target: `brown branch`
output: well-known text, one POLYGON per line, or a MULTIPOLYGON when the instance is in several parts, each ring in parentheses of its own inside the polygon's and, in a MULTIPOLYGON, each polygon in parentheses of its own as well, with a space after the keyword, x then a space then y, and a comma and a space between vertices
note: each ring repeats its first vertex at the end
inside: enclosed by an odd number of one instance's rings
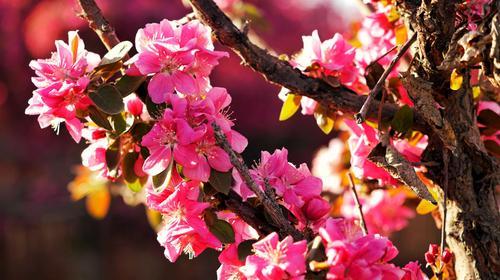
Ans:
POLYGON ((256 209, 246 202, 243 202, 241 197, 233 191, 230 191, 228 195, 222 193, 218 193, 214 196, 224 204, 226 208, 234 213, 258 232, 261 236, 265 236, 268 234, 277 230, 273 227, 269 225, 267 221, 258 213, 256 209))
POLYGON ((361 205, 358 197, 355 184, 351 173, 349 171, 348 176, 349 180, 355 202, 355 204, 358 210, 360 218, 360 225, 364 235, 366 235, 369 233, 368 232, 361 205))
POLYGON ((305 238, 290 222, 284 215, 277 202, 267 194, 261 190, 261 189, 253 179, 250 174, 249 169, 238 154, 237 155, 228 142, 226 137, 217 124, 213 121, 212 125, 217 143, 228 155, 232 164, 236 169, 249 188, 254 192, 261 203, 263 204, 264 208, 271 218, 274 223, 278 226, 280 234, 283 237, 290 235, 296 240, 301 240, 305 238))
POLYGON ((395 66, 397 62, 401 59, 412 44, 416 41, 417 35, 415 32, 410 39, 403 45, 391 62, 378 81, 374 87, 370 92, 368 96, 360 110, 355 116, 356 121, 358 124, 364 122, 368 114, 370 108, 376 96, 382 88, 384 84, 386 79, 395 66))
POLYGON ((108 50, 109 50, 119 43, 120 41, 117 36, 114 29, 104 17, 100 9, 97 4, 94 0, 79 0, 78 2, 82 10, 81 17, 88 21, 90 28, 98 35, 100 39, 108 50))
MULTIPOLYGON (((206 24, 211 27, 218 41, 227 46, 237 53, 241 57, 245 64, 262 74, 269 81, 286 88, 295 93, 300 95, 309 97, 315 100, 333 112, 339 111, 347 115, 352 115, 358 112, 366 100, 366 96, 360 96, 345 86, 333 87, 321 79, 314 78, 306 76, 299 70, 294 68, 286 61, 281 60, 277 57, 270 54, 265 50, 252 43, 245 34, 236 27, 232 22, 217 6, 212 0, 190 0, 193 8, 198 17, 206 24)), ((388 104, 383 106, 383 121, 390 121, 399 108, 394 105, 388 104)), ((427 125, 418 113, 414 112, 415 120, 413 128, 425 133, 429 132, 427 125)), ((367 117, 375 120, 377 116, 378 101, 373 101, 373 106, 367 110, 367 117)))

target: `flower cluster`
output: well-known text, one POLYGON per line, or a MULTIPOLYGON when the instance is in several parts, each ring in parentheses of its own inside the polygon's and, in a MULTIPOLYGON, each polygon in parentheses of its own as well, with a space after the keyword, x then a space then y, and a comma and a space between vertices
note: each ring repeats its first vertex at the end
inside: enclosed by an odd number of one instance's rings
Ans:
MULTIPOLYGON (((362 205, 364 218, 369 232, 376 233, 387 236, 396 231, 403 229, 408 224, 408 220, 414 217, 415 215, 414 211, 404 205, 406 198, 406 194, 402 192, 397 192, 393 194, 386 190, 378 189, 371 192, 370 194, 360 198, 360 204, 362 205)), ((346 192, 343 197, 343 203, 340 210, 343 217, 350 219, 359 219, 359 211, 352 196, 349 192, 346 192)))
MULTIPOLYGON (((330 80, 347 85, 353 85, 358 80, 359 72, 354 64, 355 53, 355 49, 344 39, 342 35, 337 33, 332 38, 322 42, 319 37, 317 29, 309 36, 302 36, 303 50, 292 59, 291 64, 299 69, 311 77, 321 78, 330 80)), ((302 110, 302 114, 307 115, 312 115, 316 110, 317 102, 307 97, 302 97, 301 102, 302 110)), ((286 97, 286 94, 290 91, 282 89, 279 96, 283 101, 286 97)))
POLYGON ((148 87, 148 92, 153 102, 158 103, 168 102, 168 95, 176 91, 181 94, 188 95, 199 95, 204 93, 210 88, 209 75, 220 58, 229 55, 224 52, 214 51, 209 29, 196 20, 191 21, 181 26, 176 21, 162 20, 161 22, 148 24, 137 32, 135 43, 138 53, 127 63, 134 63, 127 73, 131 75, 147 75, 151 77, 148 87))
POLYGON ((143 167, 144 171, 152 176, 159 174, 167 168, 173 160, 183 167, 183 174, 190 179, 204 182, 208 181, 210 174, 210 168, 223 172, 229 171, 232 166, 226 153, 216 145, 213 130, 211 123, 216 122, 226 135, 235 151, 242 152, 247 144, 247 140, 239 133, 231 129, 232 123, 223 112, 232 100, 224 88, 211 88, 203 99, 194 99, 184 98, 174 94, 169 94, 167 103, 172 107, 166 109, 150 131, 142 139, 141 145, 147 148, 150 154, 145 160, 143 167))
POLYGON ((42 129, 51 126, 58 130, 59 125, 64 122, 71 136, 76 142, 80 142, 82 130, 84 126, 79 117, 79 113, 87 108, 92 102, 85 92, 86 88, 90 81, 88 74, 99 64, 101 58, 97 54, 86 51, 83 40, 82 41, 75 30, 68 32, 68 43, 59 40, 55 42, 56 50, 49 59, 40 59, 31 61, 30 66, 35 72, 37 76, 31 79, 37 89, 33 91, 33 97, 28 101, 29 105, 24 113, 31 115, 38 115, 38 121, 42 129))
MULTIPOLYGON (((317 222, 327 214, 330 208, 328 202, 320 196, 322 189, 322 183, 319 178, 312 176, 306 164, 301 164, 298 168, 288 161, 288 151, 284 148, 271 154, 265 151, 261 152, 261 161, 250 172, 253 178, 260 187, 265 191, 267 183, 271 187, 279 197, 283 199, 283 202, 287 207, 299 220, 303 225, 309 221, 317 222)), ((238 173, 232 172, 236 183, 234 189, 245 199, 253 194, 241 178, 238 173)))
MULTIPOLYGON (((351 154, 351 167, 353 172, 356 177, 361 178, 374 179, 378 180, 381 185, 396 185, 399 183, 390 174, 380 167, 369 161, 367 157, 371 151, 379 142, 377 131, 372 127, 367 124, 357 125, 355 121, 346 119, 345 122, 351 134, 348 141, 349 147, 351 154)), ((414 147, 407 140, 395 139, 392 144, 401 153, 411 162, 415 162, 419 161, 421 155, 427 144, 427 138, 423 136, 414 147)))
POLYGON ((407 274, 419 275, 419 267, 410 266, 405 270, 400 268, 389 262, 396 257, 398 251, 388 239, 377 234, 372 234, 363 236, 358 227, 347 221, 342 219, 329 219, 323 228, 319 232, 324 244, 327 258, 326 264, 329 266, 327 278, 330 279, 402 279, 407 274))

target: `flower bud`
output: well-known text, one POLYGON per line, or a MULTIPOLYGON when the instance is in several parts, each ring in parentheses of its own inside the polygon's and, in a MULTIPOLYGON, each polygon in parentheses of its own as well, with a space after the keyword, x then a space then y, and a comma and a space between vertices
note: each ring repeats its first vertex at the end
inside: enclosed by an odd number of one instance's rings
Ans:
POLYGON ((444 252, 441 257, 441 261, 445 263, 449 263, 451 260, 453 256, 453 253, 447 249, 445 249, 444 252))
POLYGON ((310 199, 303 208, 303 211, 305 216, 308 220, 315 221, 321 218, 326 215, 329 211, 330 210, 330 206, 328 202, 320 197, 315 197, 311 199, 310 199))
POLYGON ((125 99, 127 111, 131 114, 135 116, 139 116, 142 114, 143 110, 143 104, 141 100, 137 97, 134 95, 130 95, 125 99))
POLYGON ((429 252, 425 253, 425 259, 428 264, 434 264, 435 262, 435 258, 434 254, 433 254, 429 252))
POLYGON ((435 256, 439 254, 439 248, 437 244, 430 244, 429 247, 428 252, 433 255, 435 256))

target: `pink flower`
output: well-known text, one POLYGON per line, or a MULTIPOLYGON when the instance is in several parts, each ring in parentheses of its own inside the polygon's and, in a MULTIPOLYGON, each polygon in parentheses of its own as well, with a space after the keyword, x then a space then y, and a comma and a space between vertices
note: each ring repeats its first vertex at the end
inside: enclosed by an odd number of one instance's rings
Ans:
POLYGON ((204 210, 209 207, 209 203, 197 202, 200 182, 195 181, 181 182, 176 188, 175 186, 175 191, 170 195, 159 205, 159 209, 163 217, 163 224, 157 238, 159 242, 165 249, 165 256, 170 262, 175 262, 179 255, 183 252, 187 253, 190 257, 196 257, 207 248, 221 249, 221 243, 215 236, 211 234, 201 216, 204 210))
POLYGON ((405 272, 405 274, 401 280, 428 280, 428 277, 422 271, 418 262, 419 261, 413 261, 415 262, 410 262, 402 268, 405 272))
POLYGON ((90 127, 82 130, 82 136, 90 143, 88 147, 82 151, 81 158, 82 156, 82 165, 86 167, 92 171, 99 171, 99 175, 105 178, 107 177, 108 173, 106 161, 106 150, 108 147, 108 142, 105 130, 98 128, 90 128, 90 127))
POLYGON ((307 245, 305 240, 294 243, 292 237, 288 236, 280 242, 277 233, 273 232, 263 239, 253 244, 255 254, 247 257, 245 265, 239 269, 248 279, 303 279, 306 271, 305 262, 305 257, 307 249, 307 245))
POLYGON ((311 171, 313 175, 319 177, 323 182, 323 191, 327 191, 336 194, 342 193, 344 189, 341 184, 342 180, 342 176, 341 172, 344 168, 344 153, 346 152, 345 143, 341 140, 337 138, 333 138, 329 143, 328 147, 324 147, 320 148, 314 157, 312 163, 312 167, 311 171))
MULTIPOLYGON (((383 185, 387 184, 392 185, 397 185, 398 181, 395 179, 387 172, 366 159, 371 151, 379 142, 378 136, 376 130, 372 127, 365 123, 358 125, 352 120, 348 119, 344 119, 344 122, 347 126, 351 134, 348 140, 349 147, 351 155, 351 168, 355 176, 359 178, 376 179, 383 185)), ((415 162, 419 161, 421 155, 427 144, 427 138, 423 137, 417 144, 416 146, 411 146, 407 140, 393 140, 392 145, 410 161, 415 162)))
MULTIPOLYGON (((297 168, 287 160, 288 151, 284 148, 280 150, 277 150, 272 154, 266 151, 261 152, 261 162, 254 168, 250 172, 255 181, 264 189, 265 180, 268 180, 270 186, 274 188, 277 194, 282 197, 285 203, 289 205, 293 205, 299 208, 303 206, 305 201, 320 195, 322 187, 322 183, 320 179, 312 176, 306 164, 302 164, 297 168)), ((235 189, 245 200, 251 193, 246 185, 239 177, 239 174, 233 172, 236 184, 235 189)))
POLYGON ((51 58, 34 60, 30 62, 30 66, 35 72, 37 76, 32 78, 32 81, 37 88, 33 93, 33 97, 29 101, 25 113, 29 115, 39 115, 38 120, 41 128, 52 126, 58 130, 60 123, 64 122, 71 136, 76 142, 80 142, 83 124, 77 117, 77 111, 86 109, 92 102, 85 92, 89 79, 86 75, 99 63, 100 57, 96 54, 85 50, 83 41, 79 37, 76 31, 70 31, 68 34, 68 45, 61 40, 56 41, 56 52, 52 54, 51 58))
MULTIPOLYGON (((389 235, 393 232, 401 230, 408 224, 408 220, 414 217, 415 215, 414 211, 404 205, 407 196, 401 192, 392 195, 386 190, 377 189, 373 191, 368 195, 360 197, 360 202, 362 206, 365 220, 370 233, 378 233, 384 235, 389 235)), ((344 195, 343 203, 340 210, 343 217, 355 220, 359 218, 359 213, 351 193, 347 191, 344 195)))
POLYGON ((303 207, 303 211, 305 218, 311 221, 315 221, 320 219, 322 218, 329 213, 331 207, 329 203, 325 200, 318 196, 313 198, 306 202, 306 203, 303 207))
POLYGON ((328 279, 358 279, 362 280, 377 279, 392 279, 396 280, 400 279, 404 276, 405 272, 389 262, 398 254, 398 251, 387 238, 381 236, 376 234, 361 236, 358 230, 354 229, 352 224, 342 219, 328 219, 325 226, 319 230, 326 250, 327 262, 330 266, 327 276, 328 279))
POLYGON ((131 114, 134 116, 139 117, 143 114, 144 105, 140 99, 134 94, 131 94, 123 99, 126 106, 126 110, 131 114))
MULTIPOLYGON (((142 139, 141 145, 149 149, 150 154, 145 160, 143 167, 144 172, 145 172, 152 176, 159 174, 167 168, 173 157, 185 156, 184 154, 177 152, 180 146, 192 143, 203 136, 204 131, 199 129, 195 131, 194 129, 190 127, 186 120, 179 118, 174 118, 172 109, 166 109, 162 117, 142 139)), ((191 159, 177 158, 176 161, 181 162, 188 161, 191 159)))
MULTIPOLYGON (((495 114, 500 116, 500 106, 497 102, 491 101, 479 101, 477 107, 477 114, 480 115, 482 111, 486 110, 490 110, 495 113, 495 114)), ((483 134, 481 136, 482 140, 484 141, 488 140, 496 142, 497 145, 500 145, 500 132, 499 130, 495 130, 494 132, 489 135, 483 134)), ((478 127, 481 129, 486 127, 484 124, 478 123, 478 127)))
MULTIPOLYGON (((311 77, 323 78, 328 76, 338 79, 340 83, 348 85, 355 83, 359 73, 354 64, 354 59, 356 50, 345 40, 341 34, 336 33, 333 38, 321 42, 317 30, 314 30, 311 36, 303 36, 303 49, 290 63, 311 77)), ((302 114, 307 115, 312 115, 317 108, 317 102, 310 98, 306 97, 301 97, 302 114)), ((280 99, 285 100, 286 96, 289 91, 286 89, 282 89, 279 95, 280 99)))
POLYGON ((196 20, 190 22, 180 26, 174 21, 163 20, 159 23, 152 23, 139 30, 136 36, 136 46, 138 53, 128 62, 133 64, 128 73, 153 76, 148 85, 148 92, 153 102, 160 103, 167 101, 169 95, 175 90, 182 94, 193 95, 205 92, 209 87, 209 81, 207 77, 220 58, 227 56, 227 53, 215 51, 211 39, 209 29, 196 20))
POLYGON ((238 246, 242 241, 252 239, 259 239, 259 234, 255 230, 234 214, 229 212, 219 212, 218 214, 219 218, 226 220, 231 224, 235 233, 235 242, 227 246, 221 253, 218 258, 221 265, 217 271, 218 280, 246 279, 240 269, 245 263, 238 258, 238 246))

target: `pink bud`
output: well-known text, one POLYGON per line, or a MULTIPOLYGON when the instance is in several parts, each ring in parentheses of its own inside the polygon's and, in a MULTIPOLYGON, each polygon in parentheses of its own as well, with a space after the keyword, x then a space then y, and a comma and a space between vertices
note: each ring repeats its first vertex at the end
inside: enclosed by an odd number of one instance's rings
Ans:
POLYGON ((429 247, 428 252, 433 255, 438 255, 439 251, 439 246, 436 244, 430 244, 429 247))
POLYGON ((425 259, 428 264, 434 264, 435 262, 435 257, 432 253, 428 252, 426 253, 425 254, 425 259))
POLYGON ((307 202, 303 208, 303 211, 306 218, 313 221, 320 219, 328 213, 330 209, 330 206, 328 202, 320 197, 314 197, 307 202))
POLYGON ((127 111, 133 115, 135 116, 139 116, 142 114, 143 108, 143 104, 141 100, 135 96, 133 95, 131 95, 126 102, 127 111))
POLYGON ((96 140, 106 137, 106 131, 102 130, 93 130, 91 136, 92 140, 96 140))
POLYGON ((453 253, 447 249, 445 249, 444 252, 441 257, 442 262, 447 263, 449 263, 451 260, 453 256, 453 253))

